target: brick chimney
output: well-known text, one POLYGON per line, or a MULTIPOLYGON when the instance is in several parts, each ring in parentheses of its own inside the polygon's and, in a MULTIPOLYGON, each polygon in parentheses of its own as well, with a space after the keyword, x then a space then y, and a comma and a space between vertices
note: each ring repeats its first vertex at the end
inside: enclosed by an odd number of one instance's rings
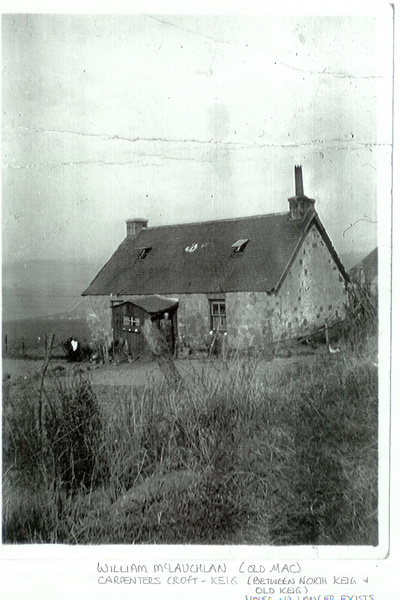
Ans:
POLYGON ((148 223, 147 219, 136 218, 138 219, 130 219, 126 220, 126 232, 128 237, 132 237, 135 238, 139 234, 141 230, 147 228, 148 223))
POLYGON ((302 168, 301 166, 295 166, 295 196, 288 199, 290 214, 290 220, 295 221, 302 221, 306 214, 307 214, 314 210, 315 200, 311 199, 304 195, 303 185, 302 168))

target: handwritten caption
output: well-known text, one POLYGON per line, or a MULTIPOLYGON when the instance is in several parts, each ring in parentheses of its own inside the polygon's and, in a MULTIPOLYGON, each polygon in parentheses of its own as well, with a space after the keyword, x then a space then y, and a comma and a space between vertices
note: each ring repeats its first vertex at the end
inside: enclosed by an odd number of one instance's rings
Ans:
POLYGON ((246 562, 231 563, 219 562, 166 562, 141 564, 137 563, 119 563, 97 562, 97 583, 102 586, 107 585, 117 586, 124 585, 155 586, 159 585, 172 586, 241 586, 246 589, 242 596, 243 600, 376 600, 374 594, 361 593, 369 581, 368 577, 362 578, 340 574, 328 575, 312 575, 302 572, 302 567, 298 562, 288 563, 267 563, 253 564, 246 562), (346 588, 355 589, 354 593, 342 593, 346 588), (333 595, 330 591, 338 589, 333 595))

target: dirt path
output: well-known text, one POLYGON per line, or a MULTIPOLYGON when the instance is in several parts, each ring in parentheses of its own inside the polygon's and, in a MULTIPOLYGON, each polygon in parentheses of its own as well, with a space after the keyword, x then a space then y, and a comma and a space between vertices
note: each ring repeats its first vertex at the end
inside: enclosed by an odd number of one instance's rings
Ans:
POLYGON ((132 363, 127 363, 116 365, 102 365, 97 368, 90 369, 90 374, 93 385, 123 386, 128 387, 141 387, 146 385, 150 385, 158 383, 162 381, 162 374, 156 362, 146 361, 139 361, 132 363))
MULTIPOLYGON (((138 361, 134 363, 130 363, 115 365, 90 365, 87 363, 69 363, 64 360, 51 360, 49 368, 49 374, 55 369, 70 371, 79 369, 88 373, 94 385, 125 386, 142 386, 147 383, 156 383, 162 379, 162 374, 156 362, 150 362, 138 361)), ((2 363, 2 370, 3 380, 8 380, 15 381, 20 378, 26 379, 30 376, 40 372, 43 362, 44 361, 20 359, 3 358, 2 363)))
MULTIPOLYGON (((115 365, 90 365, 86 363, 69 363, 64 360, 52 360, 49 369, 49 375, 54 369, 67 370, 80 369, 88 373, 94 386, 129 387, 142 387, 148 385, 154 385, 162 382, 164 376, 157 362, 148 360, 141 360, 131 363, 126 363, 115 365)), ((183 378, 188 376, 209 377, 223 373, 226 367, 223 362, 218 360, 178 359, 175 363, 183 378)), ((26 379, 40 371, 43 361, 20 359, 3 358, 2 363, 3 380, 16 381, 21 378, 26 379)), ((263 371, 275 371, 286 367, 293 362, 308 361, 313 357, 276 358, 272 361, 259 361, 257 368, 263 371)))
MULTIPOLYGON (((3 381, 10 379, 13 381, 19 378, 26 378, 31 375, 39 372, 44 361, 8 358, 2 358, 2 369, 3 381)), ((52 360, 51 365, 53 367, 61 363, 61 361, 53 362, 52 360)))

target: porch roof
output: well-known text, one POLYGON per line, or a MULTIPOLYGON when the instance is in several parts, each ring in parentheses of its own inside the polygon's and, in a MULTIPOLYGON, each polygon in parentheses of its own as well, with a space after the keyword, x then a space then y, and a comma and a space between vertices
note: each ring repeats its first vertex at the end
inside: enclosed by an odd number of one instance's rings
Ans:
POLYGON ((142 309, 150 314, 155 314, 168 311, 178 306, 178 302, 176 299, 163 297, 158 295, 150 295, 148 296, 131 296, 125 297, 119 301, 118 298, 113 299, 112 309, 113 309, 126 303, 130 303, 142 309))

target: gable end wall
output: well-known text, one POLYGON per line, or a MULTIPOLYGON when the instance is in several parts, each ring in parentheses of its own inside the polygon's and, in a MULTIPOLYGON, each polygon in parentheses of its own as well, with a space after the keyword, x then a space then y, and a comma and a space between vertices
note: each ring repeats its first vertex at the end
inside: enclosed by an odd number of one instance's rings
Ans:
POLYGON ((347 291, 345 282, 317 227, 314 224, 307 235, 278 292, 274 293, 260 292, 238 292, 226 294, 229 346, 243 348, 251 346, 261 347, 280 339, 294 337, 309 333, 324 324, 326 320, 330 321, 344 316, 344 306, 347 302, 347 291))
POLYGON ((304 241, 277 295, 280 302, 279 313, 274 314, 274 330, 285 335, 306 333, 313 329, 333 320, 344 317, 345 311, 345 306, 348 300, 346 283, 316 226, 313 225, 304 241))

